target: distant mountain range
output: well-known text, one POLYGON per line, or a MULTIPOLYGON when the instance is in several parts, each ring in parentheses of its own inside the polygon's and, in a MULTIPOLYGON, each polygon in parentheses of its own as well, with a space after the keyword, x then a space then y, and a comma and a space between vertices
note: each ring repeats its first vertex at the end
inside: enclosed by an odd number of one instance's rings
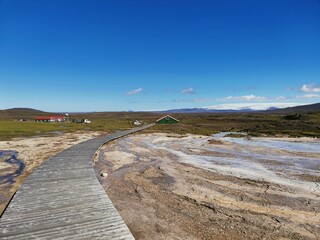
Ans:
MULTIPOLYGON (((224 113, 243 112, 250 112, 259 111, 257 110, 252 109, 248 108, 245 108, 240 110, 234 109, 219 109, 201 108, 184 108, 182 109, 173 109, 161 111, 159 112, 168 113, 224 113)), ((271 111, 271 109, 274 110, 278 108, 270 108, 271 111)))
POLYGON ((161 111, 157 111, 157 112, 166 113, 223 113, 240 112, 248 112, 253 111, 255 110, 249 109, 235 110, 231 109, 221 110, 217 109, 201 108, 183 108, 181 109, 173 109, 161 111))
POLYGON ((239 108, 239 107, 234 109, 230 108, 231 109, 226 109, 204 108, 192 108, 174 109, 159 111, 157 112, 168 113, 225 113, 246 112, 268 112, 281 113, 302 112, 315 112, 320 111, 320 103, 316 103, 316 104, 307 105, 291 107, 284 108, 280 108, 275 106, 268 107, 267 109, 260 109, 247 107, 239 108))
MULTIPOLYGON (((194 108, 174 109, 163 111, 149 111, 156 113, 233 113, 244 112, 242 113, 251 112, 271 113, 286 114, 297 113, 316 112, 320 112, 320 102, 315 104, 306 105, 284 108, 280 109, 276 107, 270 107, 266 110, 259 110, 250 108, 234 109, 224 109, 202 108, 194 108)), ((0 119, 4 120, 9 119, 16 119, 16 120, 20 119, 33 120, 37 116, 42 116, 52 114, 58 114, 56 113, 50 113, 34 109, 28 108, 11 108, 13 109, 0 110, 0 119)), ((85 114, 91 114, 89 112, 85 114)), ((94 114, 99 114, 98 112, 94 114)))
POLYGON ((282 114, 291 113, 298 113, 315 112, 320 112, 320 103, 317 103, 313 104, 299 106, 291 107, 280 109, 276 109, 271 112, 280 113, 284 113, 282 114))

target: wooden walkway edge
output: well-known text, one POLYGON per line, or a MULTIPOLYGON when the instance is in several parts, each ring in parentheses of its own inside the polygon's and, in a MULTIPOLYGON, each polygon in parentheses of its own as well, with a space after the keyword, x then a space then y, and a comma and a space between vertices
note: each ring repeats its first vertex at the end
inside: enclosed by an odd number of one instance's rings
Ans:
POLYGON ((27 239, 78 239, 134 239, 132 235, 97 179, 93 168, 93 164, 92 160, 97 150, 105 143, 132 133, 154 126, 151 124, 142 127, 116 133, 102 137, 89 140, 71 147, 50 158, 46 161, 34 172, 29 176, 16 193, 0 220, 0 239, 27 239))

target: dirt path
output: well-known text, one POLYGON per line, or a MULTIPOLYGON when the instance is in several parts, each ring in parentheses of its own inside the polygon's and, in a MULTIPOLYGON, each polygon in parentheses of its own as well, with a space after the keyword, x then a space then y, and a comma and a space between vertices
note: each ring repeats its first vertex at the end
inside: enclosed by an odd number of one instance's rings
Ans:
MULTIPOLYGON (((94 164, 98 175, 102 172, 108 173, 108 177, 99 177, 104 188, 124 219, 129 228, 137 239, 320 239, 320 196, 318 192, 293 185, 284 185, 260 179, 248 178, 235 176, 226 172, 222 174, 215 170, 197 167, 193 164, 183 162, 179 156, 179 149, 186 154, 196 153, 201 156, 219 155, 225 157, 221 152, 207 152, 198 146, 189 149, 186 141, 179 136, 167 136, 163 134, 156 134, 152 135, 136 135, 126 138, 105 146, 100 153, 99 161, 94 164), (173 148, 169 151, 160 144, 166 142, 173 148)), ((308 184, 313 184, 312 175, 308 171, 305 178, 308 184)), ((218 143, 222 149, 232 148, 232 144, 224 144, 218 143)), ((194 136, 194 138, 206 143, 208 139, 198 136, 194 136)), ((209 143, 200 146, 210 148, 209 143)), ((299 153, 287 153, 295 156, 299 153)), ((271 161, 272 165, 280 163, 271 161)), ((300 175, 297 179, 302 182, 300 175)))

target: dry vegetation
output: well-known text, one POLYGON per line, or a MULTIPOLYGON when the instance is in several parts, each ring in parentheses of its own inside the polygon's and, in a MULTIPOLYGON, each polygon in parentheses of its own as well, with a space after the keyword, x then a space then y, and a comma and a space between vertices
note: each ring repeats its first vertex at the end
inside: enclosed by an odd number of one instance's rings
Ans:
MULTIPOLYGON (((320 111, 298 113, 283 112, 237 113, 205 113, 171 114, 180 120, 179 125, 158 125, 147 131, 152 132, 162 132, 184 134, 189 133, 205 135, 209 135, 221 131, 242 131, 247 132, 253 136, 258 136, 265 135, 269 136, 280 135, 285 135, 297 137, 303 136, 320 137, 320 111)), ((70 120, 86 118, 90 119, 93 123, 87 125, 76 123, 37 123, 32 120, 39 115, 46 115, 51 114, 32 110, 14 110, 0 111, 0 140, 6 140, 17 137, 40 135, 46 135, 58 132, 74 132, 79 130, 108 132, 127 129, 133 127, 132 121, 138 120, 144 123, 153 123, 166 113, 136 112, 97 112, 78 114, 70 114, 70 120), (23 122, 18 121, 22 118, 29 121, 23 122)))

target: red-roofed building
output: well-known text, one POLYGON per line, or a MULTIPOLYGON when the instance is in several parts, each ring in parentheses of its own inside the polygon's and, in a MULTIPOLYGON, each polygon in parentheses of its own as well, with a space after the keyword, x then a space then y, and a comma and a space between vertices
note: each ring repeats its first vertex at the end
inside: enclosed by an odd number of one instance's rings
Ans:
POLYGON ((40 117, 36 117, 35 120, 37 122, 62 122, 66 120, 65 116, 38 116, 40 117))

